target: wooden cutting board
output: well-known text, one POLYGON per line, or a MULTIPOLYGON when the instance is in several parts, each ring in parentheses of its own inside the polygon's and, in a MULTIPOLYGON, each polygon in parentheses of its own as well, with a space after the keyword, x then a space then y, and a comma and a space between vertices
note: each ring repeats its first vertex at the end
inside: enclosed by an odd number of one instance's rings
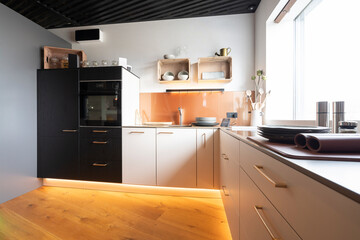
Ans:
POLYGON ((360 153, 319 153, 313 152, 308 149, 304 149, 296 147, 296 145, 283 143, 272 142, 265 138, 257 136, 249 136, 248 139, 257 144, 281 155, 288 158, 308 160, 316 160, 339 161, 353 161, 360 162, 360 153))

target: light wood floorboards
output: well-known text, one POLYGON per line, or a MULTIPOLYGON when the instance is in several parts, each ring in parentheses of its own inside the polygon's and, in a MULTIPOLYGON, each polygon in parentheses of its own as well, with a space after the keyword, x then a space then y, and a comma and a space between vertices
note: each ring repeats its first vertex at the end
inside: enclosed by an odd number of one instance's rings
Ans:
POLYGON ((181 240, 200 240, 204 239, 225 240, 231 239, 230 233, 221 199, 215 198, 197 198, 130 193, 54 187, 44 186, 0 205, 0 240, 39 240, 43 239, 82 240, 160 240, 181 240))

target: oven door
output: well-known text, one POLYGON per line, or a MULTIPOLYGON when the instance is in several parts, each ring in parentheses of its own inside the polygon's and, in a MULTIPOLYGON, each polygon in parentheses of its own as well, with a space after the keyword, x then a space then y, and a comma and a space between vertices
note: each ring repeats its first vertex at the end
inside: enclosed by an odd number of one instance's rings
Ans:
POLYGON ((121 126, 121 81, 104 81, 100 82, 80 82, 80 126, 121 126))

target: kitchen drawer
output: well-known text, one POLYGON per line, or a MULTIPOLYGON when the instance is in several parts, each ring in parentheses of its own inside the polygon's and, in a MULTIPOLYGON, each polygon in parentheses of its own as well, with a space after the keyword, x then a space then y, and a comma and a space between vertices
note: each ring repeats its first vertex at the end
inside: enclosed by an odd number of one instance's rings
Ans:
POLYGON ((95 162, 114 161, 121 161, 121 139, 113 138, 81 138, 80 143, 80 149, 81 159, 83 160, 95 162))
POLYGON ((271 157, 245 143, 241 142, 240 146, 241 160, 241 166, 254 182, 295 230, 302 239, 312 240, 327 239, 325 240, 340 239, 360 239, 360 230, 359 226, 360 218, 360 205, 356 202, 333 190, 271 157), (269 179, 279 184, 285 184, 286 188, 281 186, 277 187, 269 181, 269 179), (259 167, 256 170, 254 166, 259 167))
POLYGON ((115 67, 111 66, 110 67, 106 67, 86 68, 80 68, 80 80, 95 80, 93 81, 100 80, 113 80, 122 79, 122 67, 118 66, 115 67))
POLYGON ((89 161, 82 161, 81 164, 81 175, 83 180, 98 181, 110 182, 114 182, 121 183, 122 181, 122 170, 121 172, 122 165, 121 161, 111 161, 108 160, 104 161, 95 161, 97 162, 89 161))
POLYGON ((121 134, 122 130, 121 128, 112 128, 94 127, 81 127, 80 130, 80 136, 81 138, 100 137, 104 137, 121 138, 121 134))
POLYGON ((264 240, 268 239, 295 240, 301 240, 301 239, 286 221, 272 205, 242 169, 240 169, 240 210, 241 208, 240 217, 240 240, 264 240))

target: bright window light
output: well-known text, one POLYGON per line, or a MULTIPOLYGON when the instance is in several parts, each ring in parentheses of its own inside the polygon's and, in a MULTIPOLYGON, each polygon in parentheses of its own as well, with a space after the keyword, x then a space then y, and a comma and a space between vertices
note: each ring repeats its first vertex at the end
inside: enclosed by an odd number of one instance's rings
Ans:
POLYGON ((315 119, 315 103, 318 101, 345 101, 345 118, 349 120, 354 119, 360 120, 360 75, 358 71, 360 70, 360 15, 358 12, 360 8, 360 1, 352 0, 313 0, 306 8, 295 20, 296 46, 295 93, 295 120, 311 120, 315 119))

